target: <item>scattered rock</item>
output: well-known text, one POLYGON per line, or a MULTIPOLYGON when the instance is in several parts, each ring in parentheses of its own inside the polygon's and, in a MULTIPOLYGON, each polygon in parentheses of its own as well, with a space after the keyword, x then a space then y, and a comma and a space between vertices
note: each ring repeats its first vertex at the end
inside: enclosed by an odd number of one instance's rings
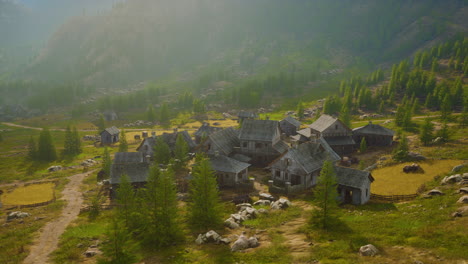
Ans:
POLYGON ((424 170, 419 166, 421 165, 414 163, 410 165, 408 165, 403 167, 403 172, 407 173, 414 172, 420 172, 424 170))
POLYGON ((267 206, 268 206, 272 203, 271 202, 270 200, 258 200, 258 201, 254 203, 254 205, 267 206))
POLYGON ((468 173, 463 173, 462 178, 464 179, 468 179, 468 173))
POLYGON ((241 226, 232 219, 233 218, 227 218, 229 219, 225 220, 224 225, 229 228, 232 229, 236 229, 240 227, 241 226))
POLYGON ((238 204, 236 205, 237 209, 241 211, 245 209, 246 208, 252 208, 252 205, 249 203, 240 203, 242 204, 238 204))
POLYGON ((451 216, 455 218, 456 217, 462 217, 463 215, 459 212, 457 211, 453 213, 452 214, 451 216))
POLYGON ((261 208, 256 211, 260 214, 268 214, 268 210, 264 208, 261 208))
POLYGON ((444 177, 441 182, 442 185, 449 184, 451 184, 462 181, 463 179, 461 175, 459 174, 454 174, 456 175, 446 176, 444 177))
POLYGON ((199 235, 195 241, 196 244, 200 245, 206 243, 213 243, 217 244, 221 243, 225 243, 226 240, 222 241, 223 239, 219 234, 212 230, 211 230, 204 234, 199 234, 199 235))
POLYGON ((258 215, 258 211, 254 208, 248 207, 243 210, 239 211, 239 214, 246 220, 253 219, 257 217, 258 215))
POLYGON ((82 254, 89 258, 94 256, 98 254, 97 253, 96 251, 89 250, 85 252, 82 254))
POLYGON ((282 198, 277 201, 271 204, 271 209, 276 210, 281 209, 285 209, 291 206, 292 205, 290 201, 286 199, 282 198))
POLYGON ((258 239, 255 237, 250 237, 248 240, 249 247, 252 248, 258 247, 259 245, 258 239))
POLYGON ((378 254, 379 252, 377 248, 373 245, 371 244, 370 244, 360 247, 359 252, 361 256, 374 256, 378 254))
POLYGON ((59 171, 63 169, 62 166, 56 165, 54 166, 52 166, 47 169, 48 172, 54 172, 59 171))
POLYGON ((14 219, 22 219, 26 217, 30 217, 31 215, 29 213, 18 211, 14 211, 7 215, 7 221, 10 221, 14 219))
POLYGON ((260 200, 269 200, 270 202, 274 202, 276 200, 275 197, 270 194, 266 193, 260 193, 259 196, 260 200))
POLYGON ((452 172, 457 172, 461 170, 465 167, 465 164, 461 164, 461 165, 454 166, 452 170, 452 172))
POLYGON ((232 241, 228 238, 223 238, 218 241, 223 244, 227 245, 232 241))
POLYGON ((249 240, 243 235, 241 235, 234 243, 231 247, 231 251, 234 252, 236 252, 249 248, 249 240))
POLYGON ((444 138, 440 137, 438 137, 434 139, 433 138, 432 143, 437 144, 444 142, 444 138))
POLYGON ((84 246, 84 244, 80 243, 75 246, 78 248, 83 248, 84 246))
POLYGON ((429 191, 428 190, 427 195, 432 196, 439 195, 443 195, 445 194, 441 191, 437 189, 434 189, 429 191))
POLYGON ((458 191, 458 193, 461 193, 468 194, 468 187, 462 187, 464 188, 460 188, 458 191))
POLYGON ((463 179, 463 180, 457 183, 459 185, 468 185, 468 179, 463 179))
POLYGON ((419 153, 412 152, 408 152, 408 156, 413 160, 418 161, 422 160, 426 160, 426 157, 425 157, 419 153))
POLYGON ((459 203, 468 203, 468 195, 463 195, 465 196, 460 197, 458 201, 456 202, 459 203))

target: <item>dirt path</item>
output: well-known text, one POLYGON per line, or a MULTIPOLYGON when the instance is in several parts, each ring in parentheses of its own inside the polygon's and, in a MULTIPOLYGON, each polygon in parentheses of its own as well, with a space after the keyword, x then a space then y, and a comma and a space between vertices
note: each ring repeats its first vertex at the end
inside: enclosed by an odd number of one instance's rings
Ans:
POLYGON ((61 199, 65 200, 67 204, 64 208, 60 217, 57 219, 46 224, 41 230, 40 236, 36 240, 30 250, 30 254, 24 261, 25 264, 41 264, 50 263, 47 256, 56 249, 58 245, 59 238, 65 230, 68 225, 78 216, 83 201, 82 194, 79 190, 79 188, 84 178, 94 171, 89 172, 78 174, 68 177, 70 181, 66 186, 62 193, 63 197, 61 199))

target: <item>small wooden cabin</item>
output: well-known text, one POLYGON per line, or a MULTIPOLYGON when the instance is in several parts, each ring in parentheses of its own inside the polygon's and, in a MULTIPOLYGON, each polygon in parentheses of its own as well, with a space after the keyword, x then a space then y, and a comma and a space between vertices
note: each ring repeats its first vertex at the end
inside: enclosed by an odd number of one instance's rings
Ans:
POLYGON ((395 133, 394 131, 379 125, 374 124, 370 121, 368 125, 353 129, 353 137, 356 143, 357 144, 361 144, 360 143, 364 137, 368 146, 388 146, 392 145, 393 141, 393 137, 395 133))
POLYGON ((106 129, 100 133, 101 140, 101 144, 105 145, 117 143, 119 141, 119 137, 120 131, 117 127, 113 126, 111 127, 106 129))
POLYGON ((279 122, 280 126, 281 132, 287 135, 288 136, 292 136, 296 135, 301 125, 301 123, 297 120, 290 116, 288 116, 279 122))

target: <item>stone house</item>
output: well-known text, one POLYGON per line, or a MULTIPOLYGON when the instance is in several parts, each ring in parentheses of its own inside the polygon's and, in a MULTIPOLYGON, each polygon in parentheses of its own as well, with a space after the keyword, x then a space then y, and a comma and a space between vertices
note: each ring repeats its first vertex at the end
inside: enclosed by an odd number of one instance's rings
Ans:
POLYGON ((393 141, 393 137, 395 133, 394 131, 379 125, 374 124, 370 121, 367 125, 357 128, 353 129, 353 137, 357 145, 361 143, 362 138, 365 138, 367 146, 388 146, 392 145, 393 141))
POLYGON ((348 127, 342 122, 340 120, 329 115, 324 114, 309 126, 311 138, 312 137, 318 138, 323 137, 336 153, 343 155, 351 153, 355 150, 356 143, 353 138, 352 130, 348 127))
POLYGON ((279 122, 280 126, 281 132, 288 136, 293 136, 297 134, 297 130, 299 130, 301 123, 297 120, 290 116, 288 116, 279 122))
POLYGON ((371 183, 375 180, 369 171, 364 171, 348 168, 343 167, 335 166, 335 172, 337 177, 339 198, 344 203, 349 203, 357 205, 365 204, 370 200, 371 192, 371 183))
POLYGON ((219 187, 240 187, 253 188, 253 182, 249 180, 248 173, 248 167, 252 165, 228 157, 223 155, 214 155, 210 157, 210 162, 216 174, 219 187))
POLYGON ((252 164, 259 165, 266 165, 287 151, 289 147, 285 142, 281 140, 281 135, 278 121, 266 120, 253 120, 247 119, 243 121, 239 134, 240 148, 239 153, 249 157, 252 159, 252 164))
POLYGON ((115 197, 115 190, 119 186, 122 175, 127 175, 128 178, 131 184, 136 188, 144 187, 147 181, 149 174, 150 168, 150 164, 146 162, 142 153, 138 152, 119 152, 114 154, 114 159, 111 166, 110 179, 109 179, 111 187, 110 188, 110 194, 111 198, 115 197))
POLYGON ((119 141, 119 135, 120 131, 117 127, 113 126, 111 127, 106 129, 100 133, 101 141, 102 144, 105 145, 116 143, 119 141))
POLYGON ((202 143, 202 139, 205 137, 207 138, 208 136, 217 131, 221 130, 221 128, 211 126, 207 123, 205 122, 194 134, 195 139, 195 143, 198 144, 202 143))
POLYGON ((324 139, 320 139, 315 142, 308 142, 289 149, 285 154, 271 163, 270 166, 272 174, 272 181, 273 186, 270 185, 270 191, 274 192, 275 186, 281 188, 280 192, 295 192, 304 190, 312 187, 316 185, 319 174, 325 160, 329 159, 333 162, 340 160, 340 158, 327 143, 324 139))

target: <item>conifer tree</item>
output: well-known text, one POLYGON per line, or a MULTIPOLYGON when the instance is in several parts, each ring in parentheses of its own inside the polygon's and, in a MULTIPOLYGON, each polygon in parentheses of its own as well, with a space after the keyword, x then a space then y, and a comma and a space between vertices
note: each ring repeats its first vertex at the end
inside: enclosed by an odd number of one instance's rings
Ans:
POLYGON ((404 161, 408 159, 408 150, 409 152, 408 142, 406 136, 407 135, 402 134, 401 137, 400 141, 397 148, 394 150, 393 155, 393 159, 397 161, 404 161))
POLYGON ((364 153, 367 149, 367 143, 365 137, 363 137, 360 143, 360 153, 364 153))
POLYGON ((128 145, 125 132, 123 129, 120 134, 119 143, 119 152, 128 152, 128 145))
POLYGON ((450 131, 448 126, 447 121, 444 121, 440 130, 437 131, 436 135, 437 137, 441 137, 443 140, 444 141, 449 141, 450 139, 450 131))
POLYGON ((73 136, 69 125, 66 127, 65 136, 64 147, 63 154, 66 156, 71 156, 74 154, 73 151, 73 136))
POLYGON ((102 169, 105 173, 106 177, 110 177, 111 163, 112 163, 110 155, 107 147, 105 147, 104 150, 102 158, 103 162, 102 163, 102 169))
POLYGON ((177 136, 174 152, 175 159, 177 159, 176 165, 178 169, 184 166, 185 162, 186 162, 189 149, 189 147, 182 134, 183 133, 179 133, 177 136))
POLYGON ((432 140, 433 136, 433 131, 434 127, 430 119, 428 118, 426 118, 420 130, 420 140, 424 145, 428 145, 432 140))
POLYGON ((105 130, 106 128, 106 123, 103 115, 101 114, 100 113, 99 118, 97 122, 97 126, 99 131, 99 133, 105 130))
POLYGON ((314 190, 314 199, 315 203, 320 209, 316 211, 311 219, 312 223, 324 229, 328 229, 331 225, 331 221, 338 204, 337 199, 338 195, 337 190, 337 183, 336 174, 334 170, 332 162, 330 160, 326 160, 323 164, 317 184, 314 190))
POLYGON ((37 158, 37 146, 35 141, 33 137, 31 136, 29 141, 28 148, 28 158, 30 158, 32 160, 36 160, 37 158))
POLYGON ((442 102, 441 109, 441 120, 444 121, 448 121, 448 119, 449 119, 452 107, 452 104, 450 98, 450 94, 447 93, 444 98, 442 102))
POLYGON ((137 208, 135 201, 135 193, 132 184, 131 184, 127 175, 123 174, 120 178, 119 186, 116 192, 116 204, 118 205, 117 210, 117 215, 120 220, 124 223, 126 228, 129 228, 131 225, 131 215, 133 211, 137 208))
POLYGON ((78 132, 76 128, 77 127, 73 127, 73 134, 72 136, 73 140, 73 144, 74 154, 76 154, 77 155, 82 153, 81 140, 78 132))
POLYGON ((299 101, 298 105, 297 106, 297 115, 300 121, 301 120, 302 120, 304 116, 304 107, 302 101, 299 101))
POLYGON ((154 122, 156 119, 156 114, 153 106, 151 104, 148 108, 147 113, 147 120, 151 122, 154 122))
POLYGON ((37 155, 39 160, 49 162, 53 161, 57 159, 57 156, 55 147, 53 143, 52 137, 48 129, 44 128, 40 133, 39 138, 37 155))
POLYGON ((160 113, 160 119, 161 123, 165 124, 169 123, 170 119, 168 106, 167 103, 165 103, 161 106, 160 113))
POLYGON ((466 128, 464 127, 468 126, 468 101, 466 98, 465 100, 463 110, 459 118, 460 121, 459 122, 461 128, 466 128))
POLYGON ((134 251, 131 246, 130 239, 131 239, 130 234, 126 228, 123 228, 122 224, 119 222, 117 217, 112 217, 110 226, 106 233, 109 242, 102 244, 103 255, 108 258, 107 259, 109 263, 118 264, 123 264, 134 263, 135 258, 130 252, 134 251))
POLYGON ((343 105, 340 116, 340 120, 348 127, 351 127, 351 117, 349 111, 349 109, 345 106, 347 105, 343 105))
POLYGON ((190 200, 188 209, 189 211, 189 221, 195 228, 204 229, 219 227, 222 223, 222 209, 219 197, 218 186, 216 177, 210 163, 209 159, 202 154, 198 154, 196 158, 196 163, 192 171, 193 178, 190 183, 190 200))
POLYGON ((156 164, 163 164, 167 165, 168 164, 170 159, 171 159, 171 152, 170 148, 166 142, 164 140, 162 136, 160 136, 156 138, 154 149, 154 157, 156 164))

